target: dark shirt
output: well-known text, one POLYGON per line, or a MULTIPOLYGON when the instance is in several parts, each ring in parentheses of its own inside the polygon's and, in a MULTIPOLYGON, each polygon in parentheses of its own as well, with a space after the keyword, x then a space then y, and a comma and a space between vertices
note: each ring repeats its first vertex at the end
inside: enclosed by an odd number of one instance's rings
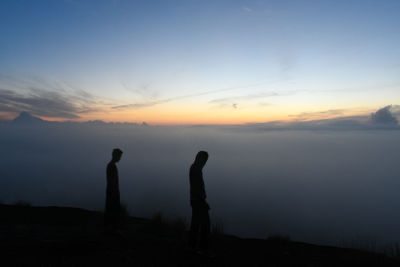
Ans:
POLYGON ((107 194, 118 195, 119 195, 119 183, 118 170, 114 162, 110 162, 107 166, 107 172, 106 170, 107 176, 107 194))
POLYGON ((194 164, 192 164, 190 168, 189 176, 190 178, 190 199, 191 201, 204 200, 206 199, 206 194, 205 189, 202 172, 202 168, 201 167, 194 164))

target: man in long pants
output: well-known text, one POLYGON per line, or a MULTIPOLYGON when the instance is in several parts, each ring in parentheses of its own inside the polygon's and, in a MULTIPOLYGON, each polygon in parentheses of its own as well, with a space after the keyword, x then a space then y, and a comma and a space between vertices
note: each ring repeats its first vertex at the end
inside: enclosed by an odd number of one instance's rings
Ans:
POLYGON ((104 220, 105 226, 105 232, 112 234, 118 234, 118 230, 120 221, 120 200, 119 181, 118 170, 115 164, 120 161, 123 152, 117 148, 112 151, 112 160, 108 163, 106 172, 107 178, 106 200, 105 211, 105 216, 104 220))
POLYGON ((189 239, 189 245, 193 250, 197 250, 198 253, 201 254, 207 253, 208 247, 208 242, 210 230, 209 206, 206 200, 206 196, 202 170, 206 163, 208 159, 208 153, 205 151, 201 151, 197 153, 194 163, 191 165, 189 174, 190 180, 190 201, 192 209, 192 215, 190 232, 189 239))

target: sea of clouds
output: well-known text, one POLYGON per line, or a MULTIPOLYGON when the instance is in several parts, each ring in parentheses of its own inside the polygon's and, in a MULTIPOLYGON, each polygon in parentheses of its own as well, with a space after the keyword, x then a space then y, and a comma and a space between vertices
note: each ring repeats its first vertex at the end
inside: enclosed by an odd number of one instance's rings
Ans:
POLYGON ((400 140, 400 129, 389 105, 361 121, 350 118, 319 121, 290 123, 272 123, 234 126, 155 126, 94 122, 88 123, 8 122, 0 123, 0 202, 7 203, 25 201, 35 205, 48 205, 71 206, 100 210, 104 208, 106 178, 105 169, 111 157, 112 148, 118 147, 124 151, 122 160, 118 163, 122 201, 127 204, 132 215, 149 217, 159 211, 172 218, 182 217, 190 221, 189 189, 188 170, 198 150, 209 151, 210 157, 204 169, 204 177, 212 221, 223 223, 225 232, 245 237, 264 238, 273 234, 289 235, 292 240, 335 245, 354 239, 374 240, 380 242, 400 242, 400 166, 399 162, 400 140))

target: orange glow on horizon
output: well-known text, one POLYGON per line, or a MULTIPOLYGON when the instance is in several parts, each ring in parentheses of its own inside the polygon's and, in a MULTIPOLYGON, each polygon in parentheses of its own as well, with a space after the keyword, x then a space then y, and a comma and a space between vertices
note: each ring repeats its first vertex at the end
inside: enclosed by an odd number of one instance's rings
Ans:
MULTIPOLYGON (((327 114, 315 112, 304 113, 293 110, 281 109, 254 109, 250 108, 246 109, 202 109, 194 107, 190 109, 182 109, 177 107, 171 108, 150 107, 136 110, 115 110, 107 112, 101 112, 84 114, 78 119, 70 120, 83 122, 93 120, 100 120, 105 122, 138 123, 144 122, 155 125, 183 125, 206 124, 218 124, 222 125, 231 124, 262 123, 277 121, 287 122, 296 121, 306 121, 327 119, 331 119, 340 117, 355 116, 368 114, 372 109, 363 109, 343 111, 337 114, 327 114), (302 114, 310 114, 312 115, 302 117, 302 114)), ((68 119, 41 117, 42 119, 50 121, 68 121, 68 119)))
MULTIPOLYGON (((330 119, 342 117, 355 116, 365 116, 378 109, 365 106, 356 108, 352 107, 324 107, 313 107, 305 111, 304 106, 286 105, 256 106, 239 106, 235 108, 231 106, 225 107, 214 107, 206 106, 194 103, 175 103, 169 104, 158 105, 136 109, 114 109, 107 107, 100 107, 94 112, 79 114, 80 117, 76 119, 71 119, 42 116, 36 116, 48 121, 74 121, 81 122, 99 120, 106 122, 139 123, 145 122, 152 125, 190 125, 201 124, 226 125, 233 124, 237 125, 251 123, 263 123, 275 121, 288 122, 330 119)), ((14 119, 18 114, 0 114, 4 118, 14 119)))

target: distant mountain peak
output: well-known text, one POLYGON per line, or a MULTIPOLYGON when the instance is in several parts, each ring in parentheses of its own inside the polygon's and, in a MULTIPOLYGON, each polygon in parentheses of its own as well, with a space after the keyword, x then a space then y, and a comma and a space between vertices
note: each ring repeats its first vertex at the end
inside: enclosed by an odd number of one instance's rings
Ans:
POLYGON ((25 111, 22 111, 13 121, 13 122, 20 123, 32 123, 43 122, 45 121, 41 119, 37 117, 36 117, 25 111))

